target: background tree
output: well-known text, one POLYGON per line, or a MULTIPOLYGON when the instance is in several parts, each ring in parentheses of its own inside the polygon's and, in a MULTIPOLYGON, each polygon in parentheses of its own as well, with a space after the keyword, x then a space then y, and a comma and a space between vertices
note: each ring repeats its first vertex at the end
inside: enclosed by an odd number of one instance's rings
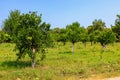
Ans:
POLYGON ((92 23, 93 28, 92 26, 93 29, 91 30, 96 31, 96 30, 103 31, 106 27, 105 22, 104 22, 100 19, 97 20, 96 18, 92 23))
POLYGON ((19 21, 20 15, 20 11, 16 10, 15 11, 11 11, 9 16, 8 17, 4 22, 4 24, 3 31, 10 35, 11 38, 13 39, 13 38, 16 33, 14 33, 16 29, 19 24, 20 19, 19 21))
POLYGON ((116 41, 119 42, 120 42, 120 15, 117 15, 117 19, 115 21, 115 26, 110 26, 112 27, 112 31, 116 34, 116 39, 117 37, 116 41))
POLYGON ((83 28, 83 30, 81 34, 80 35, 80 41, 82 41, 82 42, 86 48, 86 42, 89 41, 89 36, 87 30, 83 28))
POLYGON ((98 42, 98 38, 100 34, 100 33, 104 32, 102 31, 97 30, 92 33, 94 37, 93 40, 94 38, 94 43, 98 42))
POLYGON ((59 37, 58 39, 60 32, 60 28, 56 27, 57 28, 52 29, 52 37, 54 41, 55 42, 59 42, 59 37))
POLYGON ((102 46, 103 48, 103 52, 105 50, 106 46, 107 45, 114 42, 116 38, 115 35, 111 30, 108 29, 100 33, 99 37, 98 38, 98 43, 99 41, 102 46))
POLYGON ((54 44, 53 47, 58 46, 58 42, 61 42, 59 40, 60 32, 60 28, 56 27, 56 28, 50 30, 50 35, 52 40, 54 44))
MULTIPOLYGON (((13 28, 14 29, 10 31, 10 33, 12 36, 15 32, 16 34, 14 36, 14 41, 16 45, 16 50, 17 48, 19 52, 17 53, 18 59, 16 60, 22 59, 20 58, 24 57, 27 53, 31 59, 32 67, 34 68, 36 61, 36 55, 41 52, 42 54, 42 60, 45 56, 45 48, 49 46, 50 44, 50 37, 48 33, 50 28, 50 24, 46 24, 45 22, 41 23, 41 15, 37 15, 37 13, 35 12, 28 12, 30 13, 22 14, 20 15, 18 21, 17 20, 18 24, 14 24, 16 25, 12 26, 13 28)), ((13 20, 15 19, 11 19, 11 17, 7 17, 9 18, 7 19, 6 18, 5 25, 7 25, 8 22, 9 23, 9 19, 10 21, 10 23, 13 22, 17 22, 13 20), (6 24, 6 21, 8 20, 8 21, 6 24)), ((9 32, 9 27, 10 27, 9 25, 6 29, 6 26, 5 26, 4 30, 6 31, 8 30, 9 32)), ((11 16, 11 13, 10 14, 11 16)), ((11 25, 13 24, 10 24, 11 25)))
POLYGON ((67 41, 67 38, 66 29, 62 28, 61 28, 58 36, 56 37, 58 37, 58 41, 63 42, 63 44, 64 46, 67 41))
POLYGON ((55 28, 50 31, 50 35, 51 35, 53 41, 56 42, 57 42, 57 46, 58 44, 58 42, 62 42, 64 46, 67 41, 66 29, 62 28, 57 28, 59 27, 55 28))
POLYGON ((91 44, 92 46, 92 42, 96 43, 97 41, 96 42, 98 35, 99 37, 99 34, 100 32, 105 30, 106 27, 105 22, 104 22, 100 19, 97 20, 96 18, 92 23, 92 25, 88 26, 87 29, 90 39, 91 44))
POLYGON ((74 22, 71 24, 66 26, 67 34, 67 38, 72 44, 72 53, 74 53, 74 44, 80 40, 81 28, 79 23, 78 22, 74 22))
POLYGON ((87 30, 89 37, 90 43, 91 41, 91 45, 92 47, 92 43, 94 42, 94 35, 93 31, 94 33, 93 26, 91 25, 89 26, 88 26, 86 30, 87 30))

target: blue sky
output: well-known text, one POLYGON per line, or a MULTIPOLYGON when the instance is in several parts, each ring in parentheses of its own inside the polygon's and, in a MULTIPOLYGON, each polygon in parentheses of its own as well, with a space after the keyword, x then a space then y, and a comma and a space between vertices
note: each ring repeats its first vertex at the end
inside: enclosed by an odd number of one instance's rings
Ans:
POLYGON ((87 27, 87 26, 92 24, 92 20, 93 21, 96 19, 101 19, 106 23, 107 27, 110 27, 111 24, 114 25, 114 22, 117 17, 115 16, 118 14, 120 14, 120 0, 0 0, 0 26, 2 26, 4 20, 9 16, 9 12, 12 10, 16 10, 16 9, 21 11, 21 13, 26 13, 30 11, 37 11, 39 15, 41 12, 42 14, 42 20, 46 22, 51 24, 51 28, 59 27, 64 28, 67 24, 71 24, 73 22, 78 21, 81 25, 82 26, 87 27))

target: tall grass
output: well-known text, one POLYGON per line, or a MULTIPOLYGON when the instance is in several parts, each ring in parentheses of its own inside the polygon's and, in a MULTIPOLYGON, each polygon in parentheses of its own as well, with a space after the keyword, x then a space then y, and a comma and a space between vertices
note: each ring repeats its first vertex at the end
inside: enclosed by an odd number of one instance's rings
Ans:
MULTIPOLYGON (((57 43, 59 44, 52 48, 48 48, 48 52, 44 61, 37 60, 37 64, 35 69, 31 69, 30 58, 27 56, 20 61, 18 62, 16 62, 16 52, 13 51, 15 45, 10 43, 0 44, 0 79, 3 80, 15 80, 19 79, 24 80, 66 80, 70 79, 74 80, 79 79, 90 77, 94 75, 95 76, 100 74, 104 74, 105 77, 115 76, 115 75, 119 75, 120 69, 120 43, 116 43, 114 44, 108 45, 105 51, 103 53, 101 45, 97 43, 92 46, 88 42, 86 48, 82 43, 78 42, 80 43, 75 44, 75 51, 74 55, 71 51, 71 43, 67 43, 64 47, 62 44, 63 43, 57 43), (114 73, 116 74, 113 75, 113 72, 114 73)), ((36 58, 39 59, 39 57, 36 58)))

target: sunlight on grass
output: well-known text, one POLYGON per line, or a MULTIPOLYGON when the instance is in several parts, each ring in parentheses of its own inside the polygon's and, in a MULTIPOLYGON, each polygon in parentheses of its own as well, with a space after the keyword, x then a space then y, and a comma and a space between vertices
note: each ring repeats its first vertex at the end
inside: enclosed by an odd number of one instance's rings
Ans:
POLYGON ((116 43, 114 44, 108 45, 105 51, 103 52, 102 53, 102 48, 100 44, 97 43, 92 46, 88 42, 86 47, 81 43, 79 43, 75 44, 75 51, 74 55, 71 51, 71 43, 67 43, 64 47, 61 42, 60 44, 53 48, 49 48, 44 61, 42 61, 38 60, 37 64, 35 69, 32 69, 31 66, 30 58, 27 56, 21 60, 22 61, 16 62, 17 55, 16 57, 16 52, 13 51, 15 45, 13 44, 6 43, 4 44, 0 44, 0 79, 5 80, 15 80, 19 78, 19 79, 24 80, 67 80, 69 79, 74 80, 83 78, 87 78, 93 76, 93 75, 96 76, 100 74, 104 74, 103 77, 118 76, 120 71, 120 51, 119 46, 120 48, 120 43, 116 43), (110 74, 113 73, 115 74, 110 74))

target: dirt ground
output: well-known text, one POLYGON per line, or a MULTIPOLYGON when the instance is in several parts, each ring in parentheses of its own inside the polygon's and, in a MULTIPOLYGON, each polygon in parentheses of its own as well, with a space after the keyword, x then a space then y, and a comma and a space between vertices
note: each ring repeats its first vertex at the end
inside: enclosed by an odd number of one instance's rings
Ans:
POLYGON ((83 80, 120 80, 120 77, 114 77, 116 78, 111 78, 99 79, 94 78, 96 79, 93 78, 85 79, 83 80))

